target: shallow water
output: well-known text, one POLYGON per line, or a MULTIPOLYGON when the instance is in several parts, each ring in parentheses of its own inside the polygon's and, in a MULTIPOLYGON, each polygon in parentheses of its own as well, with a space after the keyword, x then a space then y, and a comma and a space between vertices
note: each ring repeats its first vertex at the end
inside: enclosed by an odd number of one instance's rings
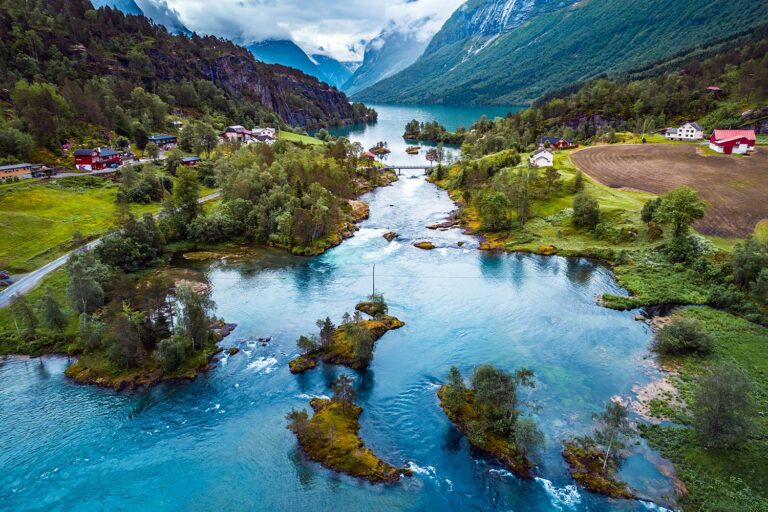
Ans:
MULTIPOLYGON (((585 260, 476 251, 477 241, 457 230, 431 231, 424 226, 441 220, 454 208, 446 194, 417 176, 403 176, 398 183, 367 195, 372 214, 353 239, 317 258, 296 258, 274 250, 258 250, 246 263, 207 262, 186 264, 210 281, 219 316, 240 326, 222 346, 239 346, 243 352, 223 359, 218 368, 190 383, 162 385, 146 393, 127 395, 71 384, 63 375, 67 359, 9 360, 0 364, 0 510, 301 510, 368 511, 496 510, 539 511, 562 510, 650 510, 655 506, 641 502, 616 502, 592 495, 574 485, 559 454, 563 438, 589 430, 592 416, 612 395, 631 396, 632 385, 646 383, 656 375, 649 352, 649 327, 633 319, 635 313, 607 310, 594 304, 597 293, 623 293, 607 268, 585 260), (404 328, 387 333, 378 343, 370 370, 354 374, 360 404, 363 408, 361 436, 386 462, 413 467, 416 476, 392 487, 374 486, 335 474, 305 459, 285 425, 284 415, 293 407, 308 407, 309 397, 329 394, 329 384, 344 368, 324 366, 300 376, 291 375, 286 364, 297 352, 295 341, 299 335, 315 331, 314 320, 328 315, 336 322, 370 291, 372 265, 376 263, 376 289, 385 295, 392 313, 407 323, 404 328), (488 362, 510 371, 522 366, 533 368, 539 383, 527 396, 541 408, 535 416, 547 436, 547 446, 534 481, 522 481, 470 449, 438 407, 435 392, 453 364, 467 376, 475 365, 488 362), (439 249, 425 252, 412 246, 413 241, 433 240, 439 249), (402 236, 388 244, 382 234, 392 228, 402 236), (272 337, 265 347, 256 339, 272 337)), ((671 485, 654 467, 655 456, 640 445, 621 475, 652 498, 671 493, 671 485)))

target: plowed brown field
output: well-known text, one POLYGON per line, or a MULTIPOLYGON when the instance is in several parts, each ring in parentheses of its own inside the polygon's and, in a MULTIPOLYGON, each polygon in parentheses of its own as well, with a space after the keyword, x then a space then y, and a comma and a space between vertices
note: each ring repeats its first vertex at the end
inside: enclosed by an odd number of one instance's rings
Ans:
POLYGON ((746 157, 718 155, 704 155, 700 147, 689 145, 648 144, 644 145, 615 145, 586 148, 571 154, 571 160, 576 166, 591 177, 605 185, 615 188, 628 188, 660 194, 685 184, 697 190, 708 206, 707 215, 694 226, 702 233, 727 237, 742 237, 752 232, 757 222, 768 217, 768 150, 760 147, 756 153, 746 157))

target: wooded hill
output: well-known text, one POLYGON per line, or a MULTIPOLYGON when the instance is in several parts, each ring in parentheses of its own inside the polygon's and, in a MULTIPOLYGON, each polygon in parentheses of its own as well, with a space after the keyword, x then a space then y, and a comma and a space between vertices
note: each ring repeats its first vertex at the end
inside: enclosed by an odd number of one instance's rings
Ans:
MULTIPOLYGON (((523 24, 491 35, 480 32, 471 35, 438 33, 433 40, 445 43, 438 47, 432 46, 416 63, 399 73, 355 95, 355 99, 397 103, 494 104, 505 105, 527 103, 556 88, 634 69, 667 59, 683 52, 695 52, 709 47, 712 42, 751 32, 768 21, 768 3, 748 0, 734 0, 726 4, 711 0, 652 0, 629 2, 621 0, 584 0, 553 11, 535 10, 523 24)), ((444 30, 457 31, 457 23, 446 23, 444 30)), ((527 2, 515 8, 522 10, 529 6, 527 2)))
POLYGON ((475 158, 506 149, 515 149, 522 152, 533 149, 542 135, 561 136, 582 143, 601 142, 616 142, 615 132, 653 133, 665 127, 673 127, 684 121, 698 121, 707 131, 717 128, 758 128, 762 131, 768 130, 768 38, 761 30, 752 35, 732 42, 729 47, 708 55, 697 55, 657 64, 613 79, 599 79, 553 92, 537 100, 531 108, 520 111, 498 120, 482 119, 472 125, 464 134, 466 144, 462 149, 465 154, 475 158), (710 91, 707 87, 718 87, 720 91, 710 91))
POLYGON ((280 122, 309 129, 318 127, 365 121, 370 113, 361 105, 351 105, 343 93, 296 70, 257 62, 247 50, 228 41, 214 37, 173 35, 143 16, 126 15, 109 7, 95 10, 88 0, 0 0, 0 105, 11 128, 34 135, 38 144, 54 149, 66 138, 79 139, 96 128, 137 139, 137 132, 165 130, 166 116, 176 110, 199 117, 208 116, 230 124, 254 125, 280 122))

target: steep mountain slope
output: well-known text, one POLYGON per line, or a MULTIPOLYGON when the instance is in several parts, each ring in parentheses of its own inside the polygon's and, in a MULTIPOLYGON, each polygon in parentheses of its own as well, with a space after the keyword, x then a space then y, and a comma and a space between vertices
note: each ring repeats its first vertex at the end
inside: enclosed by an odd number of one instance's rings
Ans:
POLYGON ((469 37, 492 37, 510 31, 519 26, 532 17, 542 13, 552 11, 576 3, 576 0, 468 0, 448 19, 442 28, 433 38, 426 50, 426 54, 432 53, 447 45, 463 40, 469 37))
POLYGON ((403 31, 398 29, 394 25, 390 25, 366 45, 363 63, 343 86, 343 90, 351 95, 368 87, 406 68, 417 60, 424 51, 428 43, 428 39, 422 40, 418 32, 418 27, 414 27, 414 30, 403 31))
POLYGON ((323 80, 339 89, 346 83, 360 65, 358 62, 343 62, 328 56, 319 54, 313 54, 310 58, 316 62, 317 68, 321 74, 323 80))
MULTIPOLYGON (((15 0, 0 0, 0 88, 7 91, 2 98, 19 106, 16 101, 49 89, 63 96, 56 119, 70 116, 80 122, 135 136, 137 125, 131 125, 131 115, 144 110, 152 110, 142 129, 160 129, 165 121, 163 111, 169 108, 204 109, 226 122, 253 123, 276 116, 286 124, 311 128, 362 121, 367 114, 365 109, 351 105, 344 94, 294 69, 257 62, 247 50, 223 39, 197 36, 187 37, 172 35, 143 17, 127 16, 113 9, 92 10, 92 4, 86 0, 40 0, 32 7, 20 4, 15 0), (15 50, 25 46, 29 34, 34 34, 34 58, 15 50), (23 80, 35 87, 28 92, 28 85, 17 87, 23 80), (144 94, 153 93, 148 99, 141 99, 138 89, 144 94)), ((68 133, 74 127, 67 125, 60 129, 68 133)), ((28 117, 34 121, 34 108, 28 117)))
POLYGON ((289 40, 268 40, 254 43, 248 45, 247 48, 254 56, 258 60, 268 64, 279 64, 297 69, 311 76, 322 79, 322 74, 316 65, 299 46, 289 40))
POLYGON ((623 0, 584 0, 561 8, 558 1, 544 0, 511 1, 495 0, 471 0, 459 10, 436 36, 425 54, 413 65, 392 77, 356 94, 354 98, 387 102, 468 103, 508 104, 528 102, 551 89, 608 74, 626 71, 707 45, 711 41, 746 32, 768 21, 768 2, 732 0, 725 10, 718 0, 651 0, 627 2, 623 0), (471 30, 461 30, 470 25, 471 30))
POLYGON ((297 44, 289 40, 268 40, 254 43, 247 46, 248 50, 260 61, 270 64, 278 64, 297 69, 307 74, 338 88, 351 76, 354 70, 350 68, 355 63, 344 63, 324 55, 314 55, 310 58, 297 44))

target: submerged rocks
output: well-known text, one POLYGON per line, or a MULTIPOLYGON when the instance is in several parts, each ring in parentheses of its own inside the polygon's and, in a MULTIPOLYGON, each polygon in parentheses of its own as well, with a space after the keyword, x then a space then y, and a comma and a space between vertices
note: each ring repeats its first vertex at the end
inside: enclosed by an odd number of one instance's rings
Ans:
POLYGON ((423 242, 419 242, 412 244, 416 247, 425 250, 431 250, 435 249, 435 245, 430 241, 421 241, 423 242))

